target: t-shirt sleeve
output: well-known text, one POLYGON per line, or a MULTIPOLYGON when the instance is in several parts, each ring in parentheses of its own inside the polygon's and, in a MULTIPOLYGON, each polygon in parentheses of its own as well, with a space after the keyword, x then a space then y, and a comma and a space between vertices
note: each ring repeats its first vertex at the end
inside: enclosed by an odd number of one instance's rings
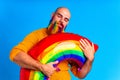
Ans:
POLYGON ((37 43, 42 39, 43 39, 45 35, 44 35, 42 31, 35 31, 29 34, 24 38, 22 42, 21 42, 17 45, 14 47, 13 48, 10 53, 10 58, 13 62, 13 59, 16 55, 18 53, 21 51, 25 52, 26 53, 37 43))

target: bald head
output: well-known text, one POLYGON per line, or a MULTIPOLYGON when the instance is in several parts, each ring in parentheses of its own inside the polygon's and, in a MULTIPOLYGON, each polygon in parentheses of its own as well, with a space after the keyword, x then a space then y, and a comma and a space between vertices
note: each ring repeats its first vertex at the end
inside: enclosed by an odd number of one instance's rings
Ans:
POLYGON ((56 21, 62 23, 63 23, 63 24, 66 28, 67 23, 68 24, 70 17, 71 17, 70 12, 67 8, 63 7, 59 7, 59 9, 58 7, 52 15, 52 19, 51 23, 55 24, 53 23, 56 22, 56 21))
POLYGON ((55 13, 63 11, 66 12, 67 16, 68 14, 69 19, 71 15, 69 9, 64 7, 60 7, 56 9, 55 13))

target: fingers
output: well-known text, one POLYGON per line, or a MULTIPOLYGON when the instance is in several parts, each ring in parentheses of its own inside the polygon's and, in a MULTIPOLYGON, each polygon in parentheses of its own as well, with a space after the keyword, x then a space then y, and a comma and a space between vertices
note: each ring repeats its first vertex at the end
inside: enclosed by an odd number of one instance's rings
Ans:
POLYGON ((84 54, 88 60, 93 61, 94 57, 95 50, 94 49, 94 44, 92 43, 91 45, 90 42, 86 39, 81 39, 80 42, 80 48, 83 50, 84 54))
POLYGON ((56 62, 51 62, 45 65, 48 65, 47 68, 48 66, 47 75, 49 77, 56 71, 60 71, 59 67, 58 69, 57 67, 57 63, 58 65, 59 61, 54 61, 56 62))
POLYGON ((88 42, 82 39, 80 41, 80 48, 84 51, 87 46, 88 43, 86 43, 88 42))
POLYGON ((58 61, 54 61, 56 62, 53 62, 53 67, 56 67, 59 62, 58 61))
POLYGON ((92 46, 94 50, 94 43, 92 43, 92 46))
POLYGON ((58 64, 59 62, 60 61, 57 61, 53 62, 53 64, 58 64))
POLYGON ((82 45, 82 46, 87 47, 85 46, 90 46, 90 43, 85 39, 81 39, 80 42, 82 45))
POLYGON ((83 48, 87 45, 86 44, 85 41, 82 39, 80 41, 82 49, 83 48))
POLYGON ((80 44, 80 48, 84 51, 84 47, 81 45, 80 44))
POLYGON ((60 70, 57 66, 57 65, 59 62, 60 61, 56 61, 54 62, 53 63, 53 67, 54 67, 56 71, 60 71, 60 70))
POLYGON ((90 46, 94 47, 94 44, 92 42, 92 46, 87 39, 81 39, 80 42, 81 45, 80 46, 81 49, 83 50, 88 47, 92 47, 90 46))
POLYGON ((91 46, 89 42, 87 41, 89 40, 84 39, 85 43, 89 46, 91 46))

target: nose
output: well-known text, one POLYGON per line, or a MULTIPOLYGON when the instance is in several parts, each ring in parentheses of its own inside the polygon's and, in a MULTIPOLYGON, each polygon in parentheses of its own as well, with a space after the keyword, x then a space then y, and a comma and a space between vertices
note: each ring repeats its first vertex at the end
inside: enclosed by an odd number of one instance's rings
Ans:
POLYGON ((64 18, 62 17, 60 20, 60 22, 64 23, 62 22, 64 22, 64 18))

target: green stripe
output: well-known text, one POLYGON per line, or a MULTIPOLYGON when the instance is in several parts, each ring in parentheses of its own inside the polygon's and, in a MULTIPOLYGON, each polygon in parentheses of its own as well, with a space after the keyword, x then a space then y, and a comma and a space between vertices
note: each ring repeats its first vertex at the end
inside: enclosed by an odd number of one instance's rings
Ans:
POLYGON ((83 52, 76 50, 68 50, 64 51, 56 53, 56 55, 55 55, 50 59, 47 61, 47 63, 55 61, 55 60, 64 55, 72 54, 80 56, 83 58, 84 58, 84 56, 83 52))

